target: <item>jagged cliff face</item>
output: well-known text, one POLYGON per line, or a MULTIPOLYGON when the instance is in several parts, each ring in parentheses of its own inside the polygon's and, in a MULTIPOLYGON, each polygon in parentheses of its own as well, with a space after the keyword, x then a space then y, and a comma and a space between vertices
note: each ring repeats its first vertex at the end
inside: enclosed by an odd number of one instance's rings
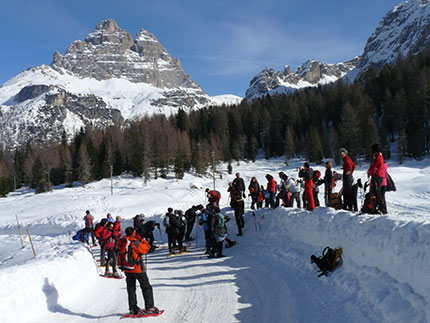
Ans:
POLYGON ((144 30, 140 31, 134 41, 130 34, 118 26, 112 19, 100 22, 94 31, 88 35, 84 41, 78 40, 72 43, 64 56, 57 51, 50 66, 59 71, 65 69, 77 75, 98 80, 105 80, 113 78, 123 78, 136 83, 140 82, 150 84, 158 88, 167 88, 188 87, 199 89, 203 95, 204 92, 183 70, 179 60, 170 56, 154 35, 144 30))
POLYGON ((9 148, 31 141, 41 143, 51 139, 59 139, 65 130, 70 139, 81 127, 89 125, 102 128, 115 123, 121 123, 146 114, 151 115, 155 113, 170 114, 177 112, 180 108, 186 111, 200 108, 210 104, 235 103, 241 98, 231 96, 211 98, 205 92, 182 68, 179 59, 171 57, 155 36, 142 29, 134 39, 111 19, 101 22, 83 41, 79 40, 73 42, 64 55, 56 52, 50 66, 43 65, 23 71, 0 87, 0 149, 9 148))
POLYGON ((410 53, 415 54, 419 52, 424 48, 430 46, 430 6, 427 0, 412 0, 401 3, 385 15, 374 32, 370 37, 366 43, 360 64, 358 66, 359 74, 367 70, 370 66, 375 65, 380 67, 387 63, 392 63, 400 56, 405 57, 410 53))
POLYGON ((298 89, 326 84, 333 82, 342 77, 355 68, 360 60, 359 57, 343 63, 333 64, 321 63, 313 60, 309 60, 297 69, 294 73, 288 65, 283 71, 276 72, 270 68, 266 68, 251 80, 250 86, 246 92, 246 100, 253 100, 267 94, 286 93, 290 93, 298 89))

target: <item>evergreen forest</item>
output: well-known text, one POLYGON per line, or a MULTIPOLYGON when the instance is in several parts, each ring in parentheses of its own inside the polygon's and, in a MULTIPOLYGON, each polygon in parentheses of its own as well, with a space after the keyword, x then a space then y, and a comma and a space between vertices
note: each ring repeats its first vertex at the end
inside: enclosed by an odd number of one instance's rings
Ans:
POLYGON ((182 110, 172 116, 156 115, 103 129, 84 128, 69 141, 65 135, 57 142, 51 142, 41 146, 28 143, 11 151, 0 151, 0 196, 23 186, 34 188, 37 193, 50 190, 53 185, 65 184, 72 187, 77 180, 84 185, 91 181, 118 175, 126 172, 146 179, 164 177, 173 172, 179 180, 187 170, 203 176, 220 161, 248 160, 255 161, 258 152, 263 152, 265 158, 284 156, 286 161, 299 155, 312 162, 320 163, 325 159, 332 159, 339 164, 338 148, 345 147, 353 160, 371 160, 371 145, 377 142, 382 145, 384 158, 389 159, 394 152, 400 164, 406 158, 420 159, 429 153, 430 135, 429 127, 430 111, 430 48, 416 55, 398 59, 395 64, 371 68, 351 85, 340 80, 334 84, 300 90, 288 95, 266 96, 252 102, 242 101, 239 105, 217 107, 211 106, 187 113, 182 110))

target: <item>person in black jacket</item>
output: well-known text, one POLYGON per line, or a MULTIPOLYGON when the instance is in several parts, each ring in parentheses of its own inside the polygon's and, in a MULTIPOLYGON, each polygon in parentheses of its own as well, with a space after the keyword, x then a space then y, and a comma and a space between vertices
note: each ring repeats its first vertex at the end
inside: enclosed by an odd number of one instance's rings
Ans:
POLYGON ((252 201, 251 205, 251 209, 255 210, 253 209, 255 208, 254 205, 258 206, 257 207, 257 209, 261 207, 261 205, 259 201, 260 195, 260 185, 257 180, 256 177, 252 177, 252 178, 248 187, 252 201))
POLYGON ((233 183, 232 183, 235 190, 235 194, 241 194, 244 198, 246 197, 245 190, 245 185, 244 180, 240 177, 240 173, 236 173, 236 177, 233 181, 233 183))
MULTIPOLYGON (((177 216, 173 213, 173 209, 168 207, 168 211, 165 216, 165 222, 164 222, 166 229, 166 233, 168 237, 168 244, 169 254, 173 254, 176 247, 176 241, 178 241, 178 238, 180 234, 181 225, 177 216)), ((180 241, 179 249, 182 250, 182 241, 180 241)))
POLYGON ((185 240, 187 242, 193 241, 194 239, 191 235, 196 219, 197 215, 203 211, 204 209, 203 205, 199 204, 201 205, 194 205, 189 209, 185 212, 186 223, 186 227, 185 240))
POLYGON ((149 221, 144 223, 140 226, 141 230, 139 231, 139 235, 146 240, 150 244, 150 248, 149 252, 155 251, 154 250, 158 247, 153 244, 155 240, 153 233, 153 232, 156 226, 160 229, 160 224, 152 220, 149 221))
POLYGON ((328 207, 332 206, 331 205, 331 201, 333 182, 332 163, 331 161, 326 161, 325 164, 325 169, 326 167, 324 178, 324 189, 325 187, 324 195, 325 205, 328 207))

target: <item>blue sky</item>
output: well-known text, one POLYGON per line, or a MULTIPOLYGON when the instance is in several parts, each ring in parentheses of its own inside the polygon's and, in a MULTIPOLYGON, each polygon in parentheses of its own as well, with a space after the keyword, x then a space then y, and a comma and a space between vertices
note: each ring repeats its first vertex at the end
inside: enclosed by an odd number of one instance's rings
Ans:
POLYGON ((244 96, 250 80, 266 66, 281 70, 287 65, 295 69, 310 58, 329 63, 335 63, 347 60, 361 54, 367 40, 385 14, 401 1, 397 0, 369 0, 351 1, 329 0, 323 1, 257 0, 175 0, 114 0, 72 0, 0 0, 0 85, 26 68, 51 63, 53 53, 57 50, 63 54, 72 41, 85 38, 102 19, 112 18, 134 37, 143 28, 154 34, 171 55, 179 58, 185 71, 211 95, 225 94, 229 93, 244 96))

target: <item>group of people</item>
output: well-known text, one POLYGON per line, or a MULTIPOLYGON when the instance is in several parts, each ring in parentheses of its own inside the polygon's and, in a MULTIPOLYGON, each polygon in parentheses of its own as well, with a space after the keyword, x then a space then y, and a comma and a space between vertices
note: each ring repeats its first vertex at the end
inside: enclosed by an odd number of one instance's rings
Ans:
MULTIPOLYGON (((265 176, 267 183, 266 187, 260 185, 256 177, 252 177, 248 187, 251 204, 251 209, 261 208, 265 201, 265 207, 275 208, 280 206, 281 200, 284 207, 293 207, 295 201, 299 209, 302 201, 304 208, 311 211, 320 206, 319 197, 319 186, 324 185, 324 201, 326 206, 353 211, 359 211, 357 201, 358 189, 363 187, 361 180, 353 175, 356 165, 348 155, 348 151, 343 147, 339 151, 342 162, 342 174, 332 170, 332 161, 326 161, 324 178, 319 170, 313 170, 307 161, 299 168, 298 179, 291 178, 283 172, 279 172, 280 183, 278 184, 273 176, 269 174, 265 176), (337 194, 333 192, 336 182, 342 180, 342 187, 337 194)), ((374 159, 368 170, 370 194, 375 200, 375 205, 369 213, 387 213, 385 195, 387 184, 387 165, 383 158, 380 144, 373 144, 372 149, 374 159)), ((229 183, 230 205, 235 211, 235 215, 238 227, 242 220, 244 211, 245 185, 238 172, 234 181, 229 183)))
MULTIPOLYGON (((97 245, 94 238, 97 238, 101 250, 100 257, 101 265, 105 265, 105 275, 110 275, 109 266, 112 265, 112 276, 118 277, 117 263, 124 272, 126 278, 130 314, 156 314, 160 312, 154 305, 153 293, 142 258, 143 255, 156 249, 153 232, 157 226, 160 231, 160 224, 152 220, 146 222, 143 213, 134 216, 133 227, 127 227, 122 238, 121 217, 117 216, 114 221, 110 213, 94 227, 94 218, 88 209, 84 218, 85 226, 81 233, 87 235, 86 244, 91 236, 93 245, 97 245), (137 306, 136 289, 136 280, 140 284, 145 304, 145 309, 141 309, 137 306)), ((299 168, 298 177, 304 180, 295 180, 283 172, 279 172, 280 184, 278 185, 272 175, 266 174, 267 185, 265 189, 254 176, 247 187, 252 200, 250 209, 261 208, 264 200, 266 207, 277 208, 281 203, 286 207, 293 207, 294 201, 300 209, 301 203, 300 193, 304 187, 302 198, 304 208, 311 211, 319 206, 318 187, 324 184, 324 198, 326 206, 341 207, 347 210, 357 211, 357 191, 362 182, 353 176, 356 166, 349 156, 347 150, 342 148, 339 152, 343 162, 341 175, 332 170, 332 162, 325 161, 325 173, 323 178, 318 170, 313 170, 307 162, 299 168), (340 178, 343 185, 337 197, 336 205, 333 205, 333 189, 340 178)), ((229 239, 226 223, 230 220, 230 217, 221 213, 219 205, 221 195, 220 191, 206 189, 208 205, 194 205, 185 212, 169 207, 163 221, 168 239, 169 254, 186 252, 182 241, 189 242, 195 239, 191 235, 197 218, 199 225, 203 227, 205 239, 205 252, 209 258, 223 257, 223 243, 227 242, 226 247, 233 247, 237 242, 229 239)), ((380 145, 376 144, 372 146, 374 159, 368 170, 370 192, 376 200, 374 212, 387 214, 385 198, 387 182, 387 165, 382 157, 380 145)), ((230 206, 234 209, 235 218, 239 236, 243 236, 246 190, 244 181, 237 172, 236 177, 229 185, 230 206)))

